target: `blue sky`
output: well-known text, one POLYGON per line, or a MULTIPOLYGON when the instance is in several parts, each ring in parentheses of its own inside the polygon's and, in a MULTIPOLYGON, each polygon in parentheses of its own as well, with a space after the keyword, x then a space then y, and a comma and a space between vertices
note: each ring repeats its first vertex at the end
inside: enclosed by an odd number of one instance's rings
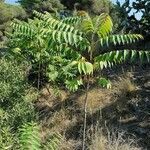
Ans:
POLYGON ((5 0, 6 3, 14 4, 17 0, 5 0))

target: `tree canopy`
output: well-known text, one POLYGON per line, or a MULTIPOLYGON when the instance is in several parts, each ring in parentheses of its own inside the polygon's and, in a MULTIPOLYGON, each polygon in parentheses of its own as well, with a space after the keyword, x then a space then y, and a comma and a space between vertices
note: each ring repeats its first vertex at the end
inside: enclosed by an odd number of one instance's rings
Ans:
POLYGON ((4 41, 5 39, 5 31, 8 31, 10 29, 9 26, 10 22, 13 18, 24 19, 26 17, 26 13, 24 9, 20 6, 16 6, 4 3, 4 0, 1 0, 0 3, 0 17, 1 15, 0 20, 0 41, 4 41))
POLYGON ((59 0, 41 0, 43 1, 39 0, 31 0, 33 1, 29 0, 19 0, 18 2, 20 3, 23 8, 24 8, 29 12, 31 12, 33 10, 37 10, 42 12, 46 11, 59 10, 63 9, 64 7, 60 2, 59 0))
POLYGON ((112 8, 113 5, 112 4, 110 0, 71 0, 67 1, 65 0, 61 0, 62 4, 68 8, 68 9, 73 10, 76 6, 77 8, 77 10, 85 10, 92 13, 97 14, 101 14, 103 12, 109 13, 112 8))
POLYGON ((122 23, 122 27, 125 27, 127 32, 132 30, 134 32, 139 33, 145 36, 146 38, 150 36, 149 29, 150 31, 150 1, 146 0, 137 0, 130 5, 130 0, 126 0, 124 4, 121 5, 119 2, 117 2, 118 6, 119 14, 119 18, 121 18, 120 22, 122 23), (141 15, 141 19, 139 16, 138 18, 135 16, 140 15, 141 15), (131 16, 130 14, 132 10, 133 12, 133 14, 131 16))

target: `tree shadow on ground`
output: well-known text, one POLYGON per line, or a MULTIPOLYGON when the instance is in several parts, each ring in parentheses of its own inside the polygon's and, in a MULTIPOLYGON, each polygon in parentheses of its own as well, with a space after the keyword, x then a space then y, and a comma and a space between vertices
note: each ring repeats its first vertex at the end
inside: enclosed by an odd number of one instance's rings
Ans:
MULTIPOLYGON (((142 73, 142 74, 137 71, 135 74, 136 78, 136 82, 140 85, 140 88, 135 92, 133 97, 129 95, 127 96, 125 102, 123 97, 119 97, 116 101, 97 111, 91 115, 88 115, 87 119, 87 123, 88 127, 86 128, 90 128, 92 124, 92 126, 96 126, 98 122, 101 128, 103 125, 104 129, 107 126, 111 132, 112 129, 116 129, 120 131, 124 131, 125 132, 127 136, 134 135, 138 140, 139 147, 140 146, 144 148, 142 149, 150 149, 150 136, 149 138, 150 132, 150 100, 150 87, 149 85, 145 86, 145 84, 149 83, 150 79, 150 75, 148 70, 147 70, 142 73), (119 105, 121 105, 121 110, 117 110, 119 105), (148 77, 144 76, 148 75, 148 77)), ((66 136, 69 138, 73 138, 78 137, 82 138, 82 134, 83 126, 83 120, 82 120, 72 127, 66 132, 66 136)))
MULTIPOLYGON (((122 96, 118 97, 116 101, 111 103, 99 110, 98 110, 92 114, 88 114, 87 119, 87 130, 90 130, 91 126, 97 126, 98 123, 100 127, 106 127, 110 129, 116 129, 125 132, 127 136, 135 135, 139 142, 139 146, 143 147, 143 149, 150 149, 150 136, 149 138, 150 132, 150 100, 149 102, 150 96, 150 87, 144 84, 148 83, 150 78, 145 77, 149 72, 149 66, 148 69, 144 70, 135 70, 135 82, 141 87, 132 95, 127 95, 126 99, 125 100, 122 96), (117 107, 120 106, 121 110, 117 107)), ((65 132, 66 139, 80 140, 82 139, 83 123, 83 111, 80 107, 76 102, 81 95, 84 95, 84 91, 80 91, 82 92, 79 92, 69 96, 69 98, 63 101, 58 103, 54 106, 50 107, 46 105, 42 107, 37 107, 36 109, 41 113, 40 118, 41 121, 46 118, 46 120, 48 120, 52 118, 55 112, 59 112, 62 108, 65 109, 69 110, 71 120, 72 119, 77 116, 77 120, 76 123, 71 125, 65 132)))

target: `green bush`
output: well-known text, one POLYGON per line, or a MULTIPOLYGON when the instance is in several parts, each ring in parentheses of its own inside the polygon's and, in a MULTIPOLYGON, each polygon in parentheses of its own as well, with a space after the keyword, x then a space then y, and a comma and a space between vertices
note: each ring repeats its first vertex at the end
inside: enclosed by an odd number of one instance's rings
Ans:
POLYGON ((25 63, 18 64, 15 60, 7 60, 3 58, 1 59, 0 60, 0 108, 0 130, 1 128, 0 135, 0 148, 3 149, 7 147, 11 146, 15 143, 15 139, 17 139, 16 133, 18 132, 18 128, 23 124, 29 121, 35 120, 35 116, 34 109, 32 101, 36 99, 36 92, 33 91, 27 83, 26 78, 27 71, 28 65, 25 61, 25 63))

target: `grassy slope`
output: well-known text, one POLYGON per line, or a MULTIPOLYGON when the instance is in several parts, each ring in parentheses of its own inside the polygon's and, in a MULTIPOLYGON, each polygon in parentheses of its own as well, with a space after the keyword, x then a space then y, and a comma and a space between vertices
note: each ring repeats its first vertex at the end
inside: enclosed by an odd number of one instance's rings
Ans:
MULTIPOLYGON (((149 67, 145 68, 139 67, 132 67, 134 68, 125 67, 127 71, 122 72, 122 68, 118 67, 114 69, 116 73, 110 70, 106 73, 113 79, 113 88, 110 90, 101 89, 101 88, 93 86, 89 93, 88 116, 88 120, 87 139, 89 145, 92 141, 91 149, 98 149, 94 147, 96 147, 98 143, 96 145, 97 138, 102 140, 103 147, 112 145, 115 147, 115 141, 118 142, 118 136, 112 138, 112 142, 114 145, 110 143, 110 145, 105 144, 110 140, 108 137, 108 129, 111 134, 111 130, 115 130, 116 135, 120 131, 126 133, 121 137, 121 142, 119 142, 119 146, 125 146, 118 149, 137 149, 133 146, 136 140, 124 142, 124 140, 130 137, 132 138, 135 137, 139 142, 139 146, 146 147, 150 148, 148 137, 149 127, 148 119, 150 113, 148 108, 150 104, 149 105, 148 99, 150 98, 149 91, 149 82, 150 76, 149 67), (103 128, 104 134, 98 134, 98 132, 101 127, 103 128)), ((49 93, 45 87, 41 92, 41 97, 37 103, 36 108, 40 115, 40 120, 42 124, 42 135, 43 139, 49 134, 55 132, 61 133, 64 137, 63 144, 59 147, 63 147, 60 149, 80 149, 82 136, 83 120, 83 104, 84 92, 82 91, 72 94, 65 92, 65 90, 61 90, 59 96, 53 96, 53 90, 49 87, 49 93)), ((103 149, 109 149, 107 147, 103 149)))

